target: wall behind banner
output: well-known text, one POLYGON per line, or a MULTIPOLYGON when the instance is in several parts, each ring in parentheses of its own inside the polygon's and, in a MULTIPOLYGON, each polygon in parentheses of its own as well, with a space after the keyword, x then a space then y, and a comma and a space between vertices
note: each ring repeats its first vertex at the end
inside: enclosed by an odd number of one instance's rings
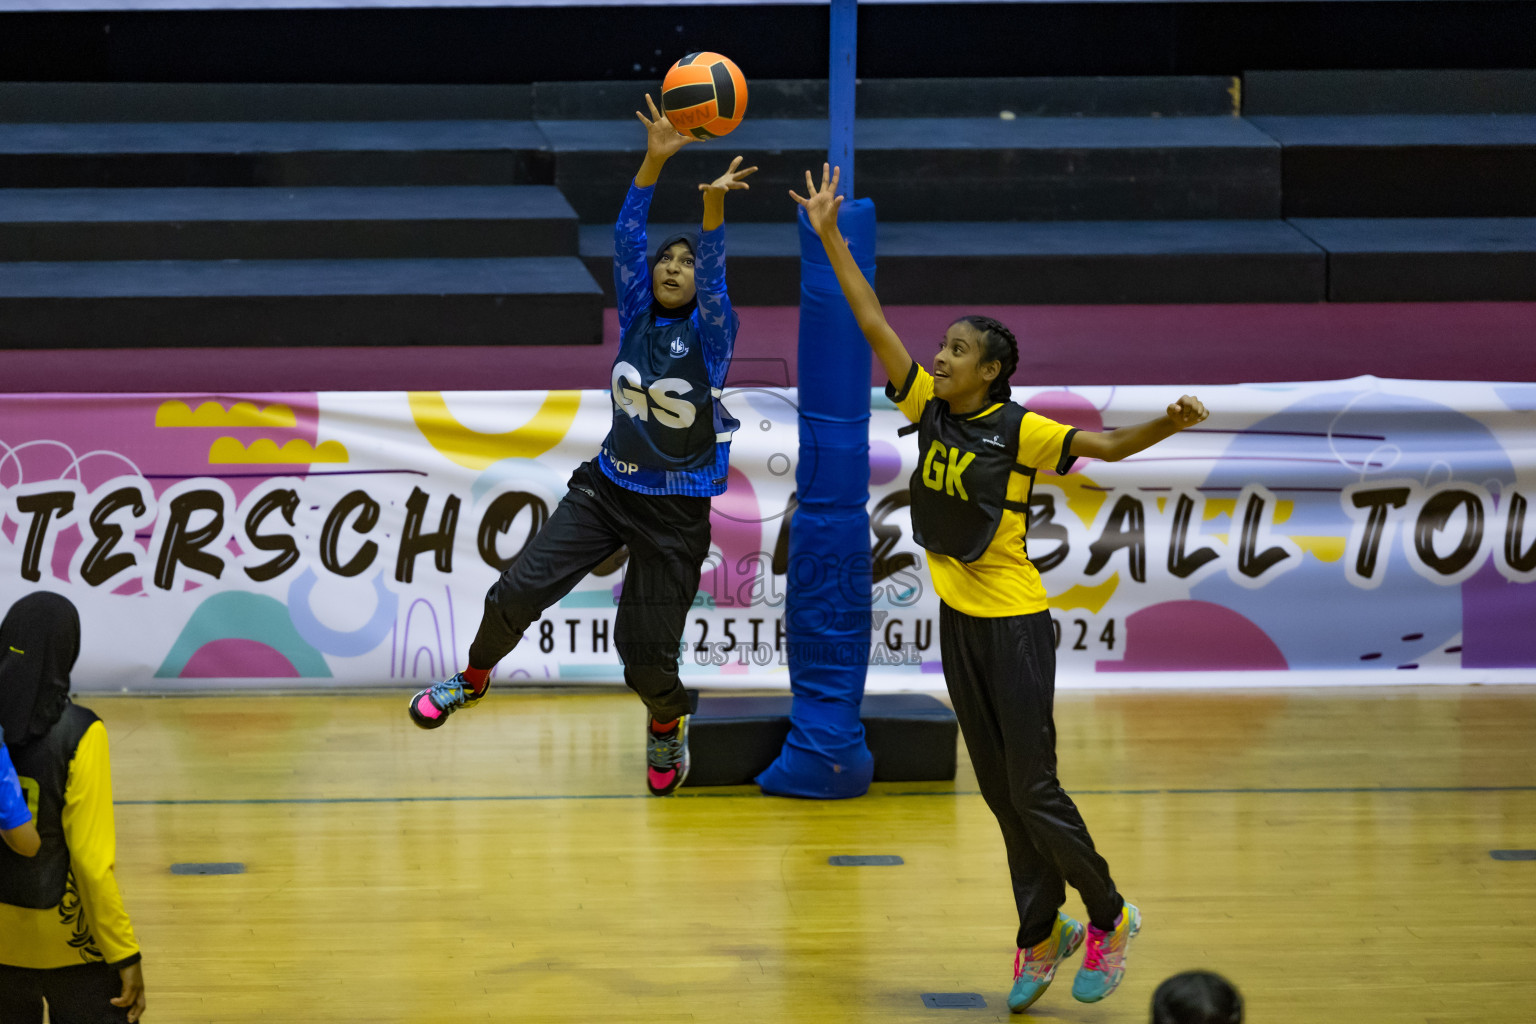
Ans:
MULTIPOLYGON (((0 594, 7 603, 36 588, 65 593, 81 610, 85 637, 76 680, 82 690, 258 685, 409 685, 456 671, 476 628, 485 590, 556 508, 571 469, 597 451, 611 417, 606 391, 125 396, 50 395, 0 397, 0 594)), ((1062 685, 1232 681, 1232 671, 1263 682, 1483 681, 1536 677, 1536 385, 1365 379, 1199 389, 1212 420, 1122 464, 1078 463, 1066 477, 1041 472, 1031 500, 1030 552, 1051 591, 1062 685)), ((728 492, 713 503, 713 547, 681 654, 685 679, 697 686, 787 686, 782 615, 799 430, 793 389, 735 388, 723 400, 739 420, 728 492)), ((843 556, 871 562, 875 616, 869 643, 834 656, 869 660, 874 688, 938 687, 937 602, 907 516, 907 481, 922 462, 898 412, 876 392, 871 429, 871 548, 843 556)), ((542 684, 620 680, 612 623, 624 567, 618 560, 592 574, 536 624, 494 678, 542 684)), ((1122 425, 1160 413, 1169 389, 1095 387, 1014 394, 1032 409, 1086 429, 1122 425)))

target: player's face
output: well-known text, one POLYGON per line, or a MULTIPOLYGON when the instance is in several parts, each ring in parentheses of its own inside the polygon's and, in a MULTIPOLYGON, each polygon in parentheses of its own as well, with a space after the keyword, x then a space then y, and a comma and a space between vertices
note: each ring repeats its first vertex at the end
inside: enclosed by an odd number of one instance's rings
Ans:
POLYGON ((935 397, 943 398, 953 406, 982 401, 990 387, 991 379, 981 373, 986 364, 982 334, 968 323, 958 322, 949 326, 933 363, 934 391, 935 397))
POLYGON ((662 253, 653 270, 653 293, 658 303, 666 308, 677 308, 688 304, 694 297, 696 292, 694 262, 694 254, 686 243, 679 241, 671 245, 662 253))

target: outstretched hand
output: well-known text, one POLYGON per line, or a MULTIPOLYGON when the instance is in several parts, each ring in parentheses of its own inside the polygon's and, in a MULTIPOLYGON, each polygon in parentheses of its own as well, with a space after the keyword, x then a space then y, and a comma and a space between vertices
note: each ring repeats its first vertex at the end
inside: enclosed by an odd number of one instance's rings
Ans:
POLYGON ((647 129, 647 156, 664 161, 687 144, 697 141, 693 136, 683 134, 659 111, 650 94, 646 94, 645 100, 652 117, 647 118, 641 111, 635 111, 636 116, 647 129))
POLYGON ((754 166, 743 169, 737 169, 744 158, 739 155, 733 159, 726 172, 710 183, 701 183, 698 187, 701 192, 722 194, 731 190, 743 190, 751 188, 743 179, 758 171, 758 167, 754 166))
POLYGON ((808 197, 803 197, 791 190, 789 194, 805 211, 812 228, 820 235, 836 231, 837 217, 843 198, 837 191, 841 170, 824 163, 820 188, 815 185, 810 170, 806 171, 806 184, 808 197))
POLYGON ((1169 418, 1180 431, 1208 419, 1209 412, 1199 399, 1193 396, 1185 395, 1175 402, 1168 405, 1166 411, 1169 418))

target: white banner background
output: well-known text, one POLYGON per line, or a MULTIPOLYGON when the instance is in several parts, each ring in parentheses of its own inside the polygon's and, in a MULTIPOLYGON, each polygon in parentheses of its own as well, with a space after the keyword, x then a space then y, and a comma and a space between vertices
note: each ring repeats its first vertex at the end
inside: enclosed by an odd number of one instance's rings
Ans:
MULTIPOLYGON (((170 689, 217 686, 413 685, 460 668, 498 560, 515 554, 564 493, 569 472, 596 452, 610 420, 607 392, 249 394, 0 397, 0 576, 6 603, 35 588, 62 592, 80 608, 85 636, 75 684, 82 689, 170 689)), ((1039 475, 1030 548, 1052 595, 1061 685, 1236 685, 1536 681, 1536 385, 1360 380, 1197 389, 1214 414, 1207 423, 1121 464, 1081 464, 1068 476, 1039 475)), ((783 577, 772 570, 795 480, 798 423, 793 389, 730 389, 724 401, 738 419, 730 491, 714 502, 714 548, 687 631, 682 674, 690 685, 787 687, 782 651, 783 577)), ((902 500, 919 455, 899 413, 877 392, 872 399, 870 503, 876 578, 870 688, 939 688, 936 600, 902 500)), ((611 627, 622 570, 586 579, 532 629, 494 678, 544 685, 619 681, 611 627)), ((1176 393, 1167 387, 1016 390, 1014 398, 1047 415, 1087 427, 1126 425, 1158 414, 1176 393)))

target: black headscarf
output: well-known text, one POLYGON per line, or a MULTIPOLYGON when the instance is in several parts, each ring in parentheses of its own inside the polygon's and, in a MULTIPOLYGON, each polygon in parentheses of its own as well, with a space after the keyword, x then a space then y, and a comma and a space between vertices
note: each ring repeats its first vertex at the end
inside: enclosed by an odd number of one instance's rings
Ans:
POLYGON ((80 625, 77 610, 65 597, 49 592, 35 592, 15 602, 0 623, 0 724, 7 744, 18 747, 47 733, 62 715, 69 699, 70 673, 79 655, 80 625))
POLYGON ((686 244, 694 255, 696 266, 700 245, 698 233, 684 231, 673 234, 663 239, 655 251, 650 264, 652 294, 652 314, 655 319, 685 319, 691 316, 697 305, 697 291, 687 304, 677 307, 665 307, 656 300, 654 292, 654 271, 662 255, 673 245, 680 241, 686 244))

